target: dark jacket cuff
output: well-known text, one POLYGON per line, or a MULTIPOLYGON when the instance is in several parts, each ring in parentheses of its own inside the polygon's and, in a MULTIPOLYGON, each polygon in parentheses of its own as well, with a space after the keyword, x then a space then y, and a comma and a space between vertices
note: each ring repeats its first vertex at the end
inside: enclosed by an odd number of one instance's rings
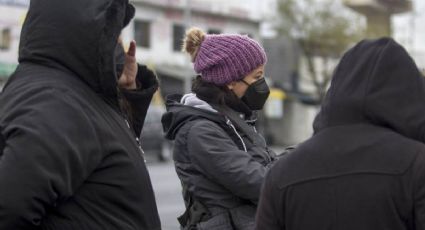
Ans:
POLYGON ((124 96, 130 103, 133 101, 138 100, 141 98, 151 97, 157 90, 159 86, 158 80, 154 72, 146 67, 145 65, 140 65, 139 63, 136 79, 137 89, 131 90, 121 89, 121 91, 124 96))

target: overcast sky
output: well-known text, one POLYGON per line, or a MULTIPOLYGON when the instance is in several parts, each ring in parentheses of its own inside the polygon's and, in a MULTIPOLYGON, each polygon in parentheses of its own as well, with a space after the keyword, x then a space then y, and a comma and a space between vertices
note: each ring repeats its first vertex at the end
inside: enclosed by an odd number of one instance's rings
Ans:
POLYGON ((395 38, 406 45, 409 49, 418 50, 425 53, 425 0, 413 0, 415 9, 414 12, 402 15, 397 16, 393 17, 394 33, 395 38), (413 39, 413 45, 412 42, 412 37, 413 39))
MULTIPOLYGON (((415 56, 419 65, 425 68, 425 0, 413 0, 414 7, 414 11, 412 12, 394 16, 393 21, 394 38, 405 46, 411 54, 415 56)), ((262 8, 263 14, 267 15, 273 12, 273 8, 277 8, 275 4, 276 0, 262 0, 254 1, 250 0, 250 6, 253 12, 257 12, 259 8, 262 8)), ((227 1, 235 3, 242 0, 231 0, 227 1)), ((240 4, 244 4, 241 1, 240 4)), ((266 32, 269 30, 264 30, 266 32)), ((268 34, 264 34, 267 36, 268 34)))

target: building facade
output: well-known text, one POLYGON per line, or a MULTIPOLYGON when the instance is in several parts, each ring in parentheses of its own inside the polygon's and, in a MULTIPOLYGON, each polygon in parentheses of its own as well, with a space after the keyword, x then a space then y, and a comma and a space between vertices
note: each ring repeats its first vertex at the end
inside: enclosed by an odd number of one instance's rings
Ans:
POLYGON ((0 0, 0 89, 1 89, 9 75, 14 71, 17 65, 19 42, 20 34, 22 25, 26 15, 29 4, 29 0, 0 0))
POLYGON ((181 51, 182 42, 188 26, 195 26, 201 28, 206 32, 215 34, 226 33, 233 33, 246 34, 256 39, 260 39, 259 27, 261 22, 250 15, 250 11, 243 7, 238 7, 227 4, 217 4, 217 1, 175 0, 133 0, 132 2, 136 8, 136 14, 135 18, 123 32, 124 41, 127 42, 132 39, 136 40, 137 44, 137 57, 140 62, 147 64, 155 70, 159 76, 162 83, 162 94, 166 95, 174 93, 183 93, 189 91, 191 80, 195 75, 193 68, 188 56, 181 51))
MULTIPOLYGON (((252 11, 258 1, 254 0, 241 1, 207 0, 131 0, 136 8, 136 17, 123 32, 124 41, 136 40, 138 45, 137 59, 141 62, 146 63, 151 67, 155 69, 163 82, 164 94, 186 92, 190 87, 191 78, 195 75, 188 57, 181 52, 182 40, 188 25, 199 27, 209 33, 237 33, 246 34, 260 40, 260 29, 259 15, 252 11)), ((0 86, 14 70, 17 64, 20 32, 29 4, 29 0, 0 0, 0 86)))

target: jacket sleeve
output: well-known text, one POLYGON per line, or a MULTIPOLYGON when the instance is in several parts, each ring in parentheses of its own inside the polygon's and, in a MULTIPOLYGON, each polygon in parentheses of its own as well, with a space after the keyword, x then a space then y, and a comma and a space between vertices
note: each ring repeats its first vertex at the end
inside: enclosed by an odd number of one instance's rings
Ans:
POLYGON ((418 156, 413 166, 414 170, 413 172, 414 184, 414 207, 415 229, 420 230, 425 230, 425 182, 424 184, 425 178, 425 153, 423 152, 419 152, 418 156))
POLYGON ((279 221, 279 217, 284 216, 283 204, 280 198, 284 196, 281 193, 282 191, 278 189, 274 181, 276 179, 276 175, 273 175, 273 166, 267 175, 262 189, 261 194, 259 205, 257 210, 256 219, 256 230, 261 230, 265 229, 270 230, 285 230, 285 226, 283 225, 284 221, 280 220, 279 221))
POLYGON ((261 187, 267 171, 268 167, 263 165, 254 159, 249 153, 239 150, 228 134, 213 122, 203 120, 202 122, 196 122, 190 129, 187 137, 188 149, 193 164, 210 179, 220 184, 237 196, 243 199, 249 200, 254 203, 258 203, 261 187))
POLYGON ((147 111, 148 109, 154 93, 158 90, 158 81, 156 76, 153 71, 152 71, 143 65, 138 65, 138 72, 136 78, 137 83, 139 88, 135 90, 122 90, 122 93, 130 105, 131 109, 131 113, 133 130, 138 138, 139 137, 145 120, 147 111))
POLYGON ((0 229, 34 229, 40 226, 44 217, 48 214, 47 210, 55 207, 58 203, 72 196, 76 190, 100 161, 100 143, 95 139, 96 133, 82 109, 68 97, 60 92, 50 89, 44 89, 24 96, 10 97, 10 103, 3 97, 0 120, 1 134, 5 144, 0 153, 0 229))

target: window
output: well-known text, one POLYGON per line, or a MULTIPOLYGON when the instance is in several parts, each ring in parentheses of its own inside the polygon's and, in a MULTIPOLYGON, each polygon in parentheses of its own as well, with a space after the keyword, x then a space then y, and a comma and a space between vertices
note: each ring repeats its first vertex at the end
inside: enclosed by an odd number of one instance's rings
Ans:
POLYGON ((4 28, 6 29, 2 29, 0 35, 0 50, 7 50, 11 48, 11 29, 9 28, 4 28))
POLYGON ((209 34, 221 34, 221 31, 217 29, 210 29, 206 32, 209 34))
POLYGON ((139 47, 150 48, 151 44, 150 43, 150 22, 148 21, 136 20, 134 23, 134 30, 135 40, 137 44, 139 47))
POLYGON ((185 34, 185 28, 183 25, 179 25, 175 24, 173 27, 173 50, 176 51, 181 51, 181 49, 183 41, 185 34))

